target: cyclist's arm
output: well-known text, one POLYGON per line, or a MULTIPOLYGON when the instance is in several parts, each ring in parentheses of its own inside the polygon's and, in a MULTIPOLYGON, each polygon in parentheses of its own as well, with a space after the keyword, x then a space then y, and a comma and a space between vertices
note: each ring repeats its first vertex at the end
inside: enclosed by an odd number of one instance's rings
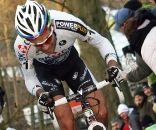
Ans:
POLYGON ((26 70, 23 68, 22 67, 23 76, 24 74, 25 84, 29 92, 34 95, 38 97, 40 93, 41 89, 42 90, 41 86, 42 86, 39 81, 37 77, 36 78, 36 74, 34 68, 27 70, 26 70))
POLYGON ((86 30, 85 35, 83 35, 79 33, 78 32, 77 38, 81 39, 82 41, 90 44, 98 49, 101 55, 106 62, 109 66, 117 66, 117 58, 116 53, 112 45, 108 39, 102 36, 97 32, 89 27, 80 20, 81 19, 76 18, 76 21, 80 23, 81 24, 83 29, 86 30))
POLYGON ((28 90, 31 94, 36 95, 36 91, 39 89, 43 89, 41 87, 41 85, 37 77, 36 78, 36 73, 34 68, 33 65, 33 56, 29 53, 33 52, 37 52, 35 50, 31 50, 30 46, 29 45, 29 44, 24 43, 23 39, 22 39, 18 36, 17 36, 14 46, 14 48, 15 52, 20 64, 21 64, 22 72, 24 76, 25 82, 25 84, 28 90))
POLYGON ((135 53, 136 57, 136 61, 137 65, 138 65, 136 69, 129 72, 126 76, 127 80, 131 82, 137 82, 149 76, 152 72, 152 71, 149 67, 137 53, 135 53))

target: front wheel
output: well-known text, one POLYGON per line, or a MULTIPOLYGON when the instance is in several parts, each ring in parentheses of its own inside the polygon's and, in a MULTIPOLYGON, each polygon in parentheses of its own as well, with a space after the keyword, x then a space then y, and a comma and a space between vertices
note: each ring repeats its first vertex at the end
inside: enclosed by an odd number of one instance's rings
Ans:
POLYGON ((88 130, 107 130, 105 126, 101 123, 96 121, 92 122, 88 128, 88 130))

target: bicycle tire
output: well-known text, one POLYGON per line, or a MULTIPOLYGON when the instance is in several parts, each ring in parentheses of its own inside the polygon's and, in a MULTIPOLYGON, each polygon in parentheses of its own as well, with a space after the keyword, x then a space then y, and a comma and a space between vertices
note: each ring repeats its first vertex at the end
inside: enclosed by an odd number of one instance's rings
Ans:
POLYGON ((92 123, 88 128, 88 130, 107 130, 107 128, 100 122, 94 121, 96 122, 92 122, 92 123))

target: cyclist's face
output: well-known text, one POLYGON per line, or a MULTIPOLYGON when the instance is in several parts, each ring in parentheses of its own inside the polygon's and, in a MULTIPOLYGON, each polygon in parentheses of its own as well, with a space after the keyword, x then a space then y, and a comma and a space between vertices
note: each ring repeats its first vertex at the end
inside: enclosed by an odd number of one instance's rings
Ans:
POLYGON ((149 87, 147 87, 143 89, 144 93, 148 96, 151 96, 152 94, 152 93, 149 87))
POLYGON ((111 122, 112 130, 120 130, 121 126, 122 125, 117 122, 113 122, 112 124, 111 122))
POLYGON ((43 52, 44 53, 48 54, 52 54, 54 52, 56 44, 56 38, 51 28, 54 26, 52 24, 49 29, 48 27, 45 32, 41 33, 43 34, 41 35, 35 39, 30 41, 32 44, 34 46, 39 50, 43 52))

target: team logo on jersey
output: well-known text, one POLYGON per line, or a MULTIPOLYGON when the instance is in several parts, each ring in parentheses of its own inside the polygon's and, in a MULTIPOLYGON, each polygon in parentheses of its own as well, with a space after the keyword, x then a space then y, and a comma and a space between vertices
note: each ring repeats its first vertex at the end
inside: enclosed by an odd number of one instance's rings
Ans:
POLYGON ((65 40, 63 40, 59 42, 59 45, 62 46, 66 44, 68 42, 65 40))
POLYGON ((25 54, 22 54, 18 52, 18 57, 20 62, 21 61, 26 60, 25 54))
POLYGON ((84 72, 80 78, 80 81, 83 81, 85 79, 87 72, 87 68, 86 66, 84 72))
POLYGON ((75 72, 72 77, 73 80, 76 80, 78 76, 78 72, 75 72))
POLYGON ((27 52, 27 46, 23 45, 18 45, 18 47, 21 53, 22 51, 23 54, 27 52))
POLYGON ((81 24, 77 22, 73 21, 67 21, 61 20, 57 20, 55 21, 56 25, 56 28, 59 29, 63 29, 71 31, 76 32, 84 36, 87 34, 87 28, 85 27, 81 24))

